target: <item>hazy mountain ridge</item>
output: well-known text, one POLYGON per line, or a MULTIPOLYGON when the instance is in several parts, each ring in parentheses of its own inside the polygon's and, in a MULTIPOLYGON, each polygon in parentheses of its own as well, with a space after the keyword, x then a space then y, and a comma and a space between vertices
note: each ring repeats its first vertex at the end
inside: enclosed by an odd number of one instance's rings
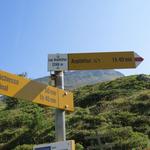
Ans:
MULTIPOLYGON (((87 85, 91 85, 99 82, 108 81, 121 77, 125 76, 121 73, 117 71, 113 70, 94 70, 92 71, 68 71, 64 73, 65 89, 73 89, 83 86, 87 85)), ((50 83, 50 80, 48 76, 45 77, 42 77, 35 80, 43 83, 48 84, 49 81, 50 83)))

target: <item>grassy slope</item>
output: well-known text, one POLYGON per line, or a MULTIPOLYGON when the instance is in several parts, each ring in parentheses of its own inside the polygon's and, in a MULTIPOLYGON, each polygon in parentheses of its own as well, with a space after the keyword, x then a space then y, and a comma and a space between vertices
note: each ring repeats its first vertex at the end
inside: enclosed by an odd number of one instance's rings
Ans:
MULTIPOLYGON (((94 135, 98 133, 105 137, 105 142, 115 144, 114 149, 116 150, 120 150, 120 144, 123 147, 136 148, 140 146, 144 149, 147 145, 150 138, 150 76, 140 75, 138 76, 133 76, 120 78, 116 80, 83 87, 78 89, 74 91, 76 109, 74 113, 67 113, 66 117, 67 135, 68 139, 74 139, 81 144, 86 148, 89 143, 85 139, 86 136, 94 135)), ((32 148, 32 144, 45 143, 45 142, 54 141, 54 113, 52 109, 46 109, 30 103, 8 99, 4 103, 0 103, 0 141, 1 149, 6 149, 27 150, 32 148)))
MULTIPOLYGON (((150 138, 150 76, 140 75, 138 76, 133 76, 121 78, 113 81, 97 84, 93 86, 86 86, 75 91, 75 105, 81 107, 85 109, 80 109, 76 110, 75 114, 71 114, 70 120, 70 124, 75 124, 75 126, 78 130, 80 132, 78 136, 82 137, 79 141, 77 136, 75 141, 81 142, 85 147, 84 138, 85 136, 98 133, 107 137, 105 142, 110 142, 119 145, 122 143, 123 146, 127 145, 131 148, 135 147, 139 145, 144 145, 150 138)), ((118 145, 118 150, 120 148, 118 145)))

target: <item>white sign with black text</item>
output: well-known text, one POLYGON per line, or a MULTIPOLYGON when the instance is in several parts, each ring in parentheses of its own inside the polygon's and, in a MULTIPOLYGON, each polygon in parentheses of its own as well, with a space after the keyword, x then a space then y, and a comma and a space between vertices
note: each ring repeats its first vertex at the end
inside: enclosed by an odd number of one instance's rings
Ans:
POLYGON ((51 70, 57 70, 55 71, 59 70, 57 71, 62 70, 68 70, 68 55, 66 54, 49 54, 48 57, 48 68, 49 72, 51 70))

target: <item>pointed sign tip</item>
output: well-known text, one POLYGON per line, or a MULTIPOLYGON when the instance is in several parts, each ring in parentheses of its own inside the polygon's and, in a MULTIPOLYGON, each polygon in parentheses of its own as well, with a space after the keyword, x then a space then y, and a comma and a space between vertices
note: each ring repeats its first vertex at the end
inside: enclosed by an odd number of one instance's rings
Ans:
POLYGON ((144 59, 145 58, 138 56, 140 57, 135 57, 135 61, 138 62, 142 62, 144 59))

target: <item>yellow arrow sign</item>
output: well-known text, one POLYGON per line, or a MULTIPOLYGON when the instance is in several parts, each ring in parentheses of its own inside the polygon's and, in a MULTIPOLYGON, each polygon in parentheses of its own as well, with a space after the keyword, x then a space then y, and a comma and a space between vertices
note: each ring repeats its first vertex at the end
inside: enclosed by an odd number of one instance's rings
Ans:
POLYGON ((106 52, 88 53, 81 53, 63 54, 49 54, 48 57, 48 70, 87 70, 106 69, 117 69, 132 68, 136 68, 143 60, 144 59, 135 53, 136 52, 131 51, 128 51, 124 52, 106 52))
POLYGON ((135 55, 135 54, 136 53, 128 51, 130 52, 113 52, 95 53, 88 53, 70 54, 68 56, 68 62, 69 69, 67 70, 88 70, 105 69, 113 69, 130 68, 136 68, 135 55))
POLYGON ((61 109, 65 110, 72 111, 74 110, 73 101, 73 95, 71 92, 67 92, 67 95, 66 92, 64 90, 49 86, 45 84, 39 83, 35 81, 27 79, 23 77, 18 76, 4 71, 0 71, 0 94, 8 96, 26 100, 32 101, 32 102, 44 105, 61 109))

